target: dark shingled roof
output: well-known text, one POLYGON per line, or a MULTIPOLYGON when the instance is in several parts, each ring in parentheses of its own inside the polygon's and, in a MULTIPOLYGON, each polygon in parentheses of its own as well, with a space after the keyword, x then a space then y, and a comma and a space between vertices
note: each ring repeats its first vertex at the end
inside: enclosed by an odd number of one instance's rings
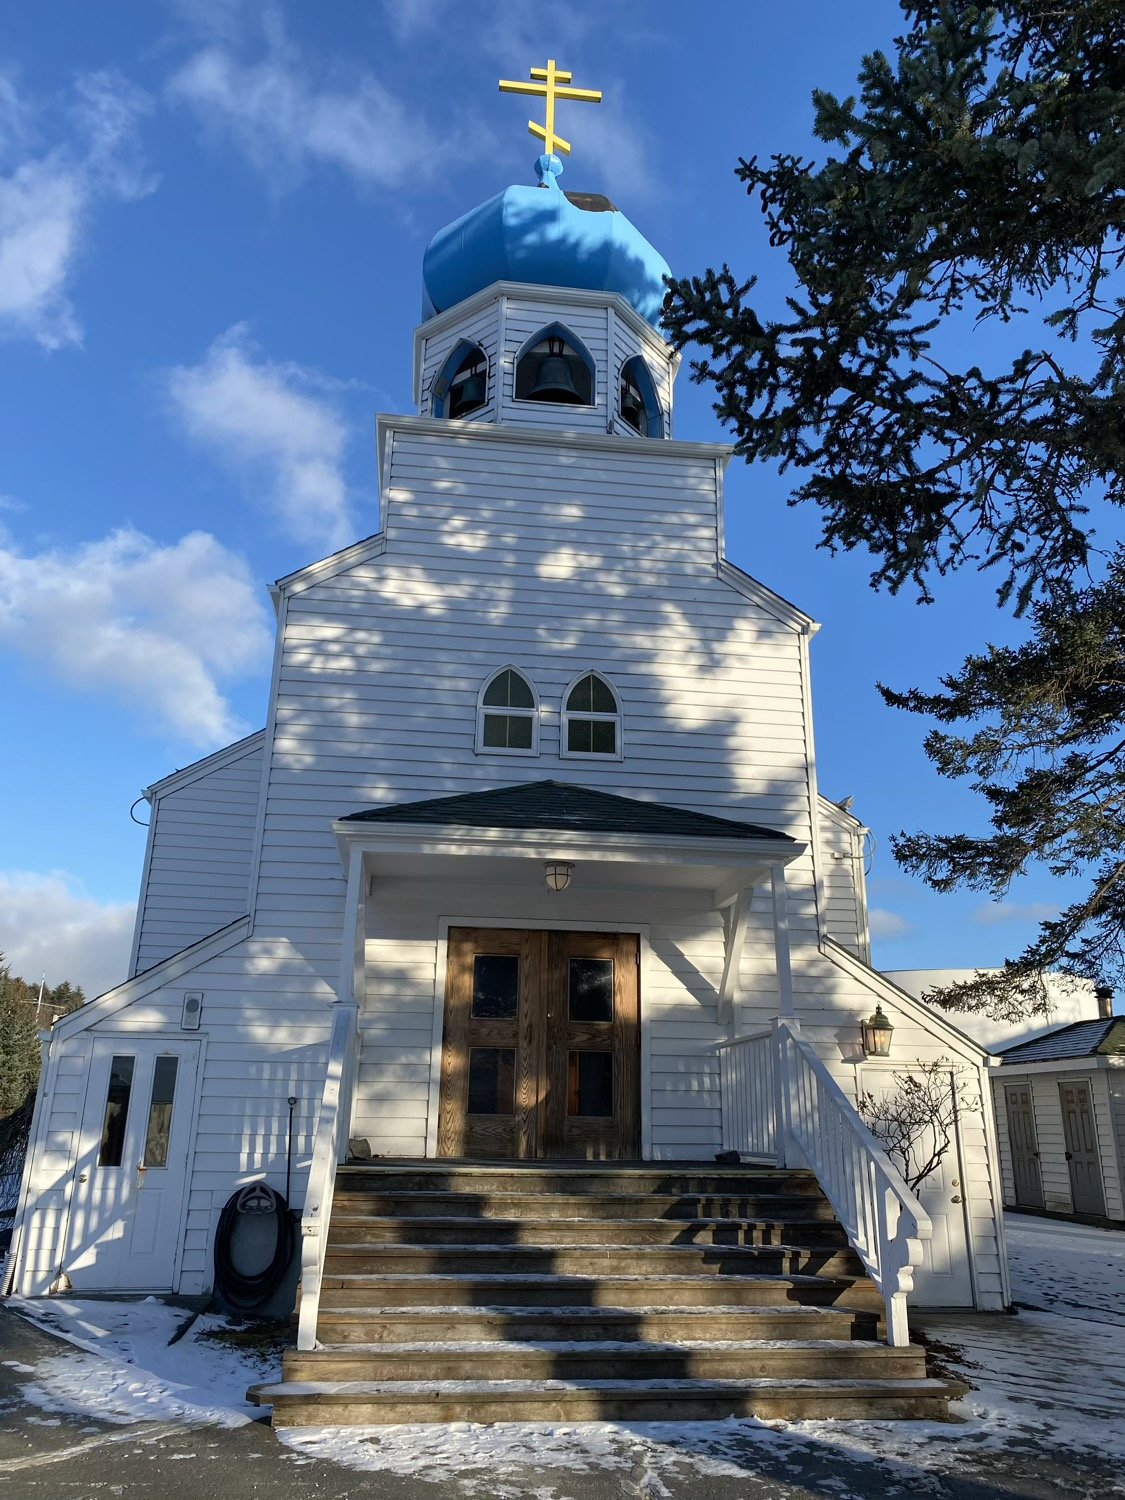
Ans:
POLYGON ((794 842, 787 834, 744 822, 603 792, 552 780, 375 808, 349 814, 342 821, 453 825, 491 828, 560 830, 679 837, 780 840, 794 842))
POLYGON ((1002 1064, 1028 1063, 1091 1057, 1100 1053, 1125 1051, 1125 1017, 1116 1016, 1073 1023, 1034 1039, 1013 1045, 1000 1053, 1002 1064), (1117 1025, 1121 1027, 1120 1034, 1110 1039, 1110 1034, 1117 1025))

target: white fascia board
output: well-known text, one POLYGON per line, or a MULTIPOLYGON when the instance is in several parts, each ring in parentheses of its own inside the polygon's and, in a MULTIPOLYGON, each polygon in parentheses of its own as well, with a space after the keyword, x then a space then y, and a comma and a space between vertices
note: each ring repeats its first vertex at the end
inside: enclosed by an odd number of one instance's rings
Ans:
POLYGON ((560 430, 506 425, 472 420, 384 414, 376 416, 380 472, 388 436, 394 431, 462 438, 471 442, 507 444, 518 447, 573 448, 617 452, 627 449, 630 456, 640 459, 667 456, 718 459, 726 466, 735 451, 731 444, 686 442, 675 439, 648 439, 600 432, 560 430))
POLYGON ((419 325, 413 331, 416 361, 423 342, 446 331, 503 297, 554 306, 609 308, 627 324, 635 335, 659 350, 663 358, 670 359, 677 370, 683 357, 663 339, 657 329, 638 313, 620 293, 499 280, 419 325))
POLYGON ((897 1010, 909 1016, 914 1023, 933 1037, 954 1047, 962 1057, 978 1066, 987 1066, 992 1055, 978 1043, 945 1017, 901 989, 879 971, 869 967, 831 937, 823 936, 819 943, 821 953, 868 987, 877 998, 884 999, 897 1010))
POLYGON ((193 782, 203 776, 239 760, 260 747, 264 743, 265 729, 250 734, 229 746, 171 773, 144 789, 140 795, 150 802, 193 782))
POLYGON ((1024 1075, 1050 1073, 1067 1073, 1076 1075, 1122 1065, 1115 1062, 1111 1055, 1102 1054, 1089 1056, 1040 1060, 1023 1063, 1016 1059, 1008 1060, 1004 1054, 992 1054, 999 1069, 994 1076, 1002 1083, 1009 1083, 1024 1075))
POLYGON ((331 825, 346 867, 350 851, 356 847, 378 852, 423 855, 474 855, 562 860, 570 858, 609 862, 684 865, 702 864, 752 868, 769 864, 787 864, 805 852, 805 843, 780 839, 681 837, 542 829, 517 830, 474 826, 337 820, 331 825))
POLYGON ((386 548, 386 536, 384 531, 380 531, 278 580, 270 589, 276 608, 281 597, 301 592, 317 583, 330 578, 350 568, 382 554, 386 548))
POLYGON ((718 573, 719 578, 747 598, 752 600, 782 622, 803 633, 813 636, 822 628, 820 624, 782 596, 776 593, 724 557, 719 560, 718 573))
POLYGON ((249 934, 249 916, 240 918, 97 997, 56 1023, 51 1032, 52 1038, 67 1038, 105 1020, 141 998, 190 973, 201 964, 233 947, 249 934))

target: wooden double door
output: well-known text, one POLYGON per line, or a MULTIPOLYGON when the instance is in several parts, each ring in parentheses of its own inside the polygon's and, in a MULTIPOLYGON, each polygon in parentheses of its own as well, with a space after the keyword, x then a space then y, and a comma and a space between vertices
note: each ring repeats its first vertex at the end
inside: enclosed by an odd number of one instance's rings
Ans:
POLYGON ((640 1157, 638 939, 631 933, 454 928, 449 933, 438 1132, 439 1156, 468 1158, 636 1159, 640 1157))

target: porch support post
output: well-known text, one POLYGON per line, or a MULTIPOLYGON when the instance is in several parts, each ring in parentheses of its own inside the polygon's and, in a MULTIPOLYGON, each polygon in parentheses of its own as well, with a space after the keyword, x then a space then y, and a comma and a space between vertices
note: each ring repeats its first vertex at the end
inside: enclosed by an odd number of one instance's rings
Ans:
POLYGON ((724 964, 719 993, 718 1018, 721 1024, 729 1019, 735 1023, 733 1034, 737 1034, 740 965, 748 926, 751 900, 753 892, 751 888, 745 888, 738 891, 732 904, 724 909, 725 925, 725 947, 724 964))
POLYGON ((785 866, 776 863, 771 869, 771 884, 776 968, 778 988, 778 1016, 783 1019, 792 1019, 795 1015, 790 949, 790 941, 785 866))
MULTIPOLYGON (((361 848, 353 847, 349 856, 337 997, 338 1003, 357 1012, 362 1002, 365 980, 365 893, 364 854, 361 848)), ((338 1161, 343 1162, 346 1158, 351 1131, 359 1048, 358 1026, 353 1029, 354 1041, 344 1065, 344 1072, 341 1082, 339 1108, 346 1113, 339 1139, 338 1161)))

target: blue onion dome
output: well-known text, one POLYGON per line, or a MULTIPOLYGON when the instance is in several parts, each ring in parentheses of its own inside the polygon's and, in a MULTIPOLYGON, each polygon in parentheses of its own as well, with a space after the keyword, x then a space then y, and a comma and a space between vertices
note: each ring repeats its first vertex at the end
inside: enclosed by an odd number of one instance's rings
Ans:
POLYGON ((653 325, 659 325, 669 266, 663 257, 608 199, 595 194, 565 193, 557 183, 563 165, 557 156, 542 156, 536 164, 539 186, 513 186, 473 209, 437 233, 424 251, 423 270, 427 317, 445 311, 498 280, 618 293, 653 325))

